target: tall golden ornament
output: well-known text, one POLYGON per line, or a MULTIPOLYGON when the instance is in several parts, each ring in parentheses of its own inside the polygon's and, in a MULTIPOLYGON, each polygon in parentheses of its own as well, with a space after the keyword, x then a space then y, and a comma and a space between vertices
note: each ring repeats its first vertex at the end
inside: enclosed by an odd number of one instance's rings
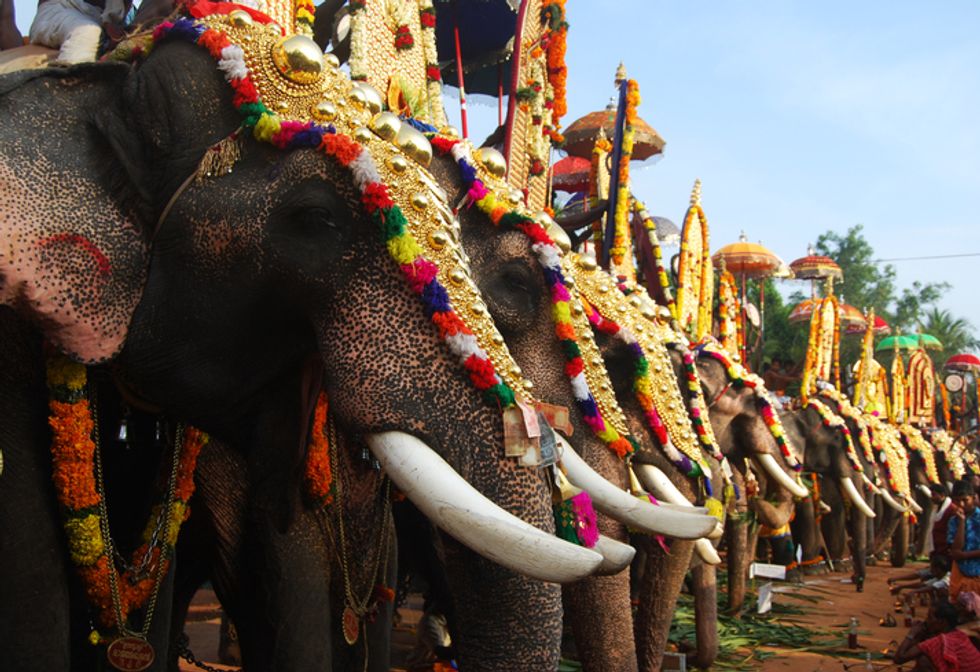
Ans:
POLYGON ((420 121, 439 127, 447 125, 441 97, 441 84, 435 42, 435 13, 431 0, 355 0, 350 3, 351 38, 350 70, 352 79, 366 82, 381 92, 389 110, 397 114, 406 114, 420 121))
POLYGON ((895 345, 893 359, 890 370, 891 376, 891 386, 889 418, 893 423, 904 423, 907 416, 907 388, 904 364, 898 345, 898 337, 901 333, 896 331, 895 345))
POLYGON ((806 359, 801 387, 801 396, 804 402, 817 388, 818 381, 832 384, 836 389, 840 390, 839 355, 840 321, 839 304, 833 293, 832 281, 828 281, 827 295, 822 299, 816 300, 811 318, 806 359))
MULTIPOLYGON (((593 147, 592 152, 589 184, 590 188, 590 206, 595 206, 598 202, 607 200, 609 196, 610 182, 609 157, 613 146, 606 135, 604 128, 600 127, 598 135, 593 147)), ((604 214, 593 223, 593 236, 594 252, 597 258, 601 256, 602 247, 604 243, 603 236, 608 215, 604 214)))
MULTIPOLYGON (((545 4, 540 0, 524 0, 518 15, 512 66, 513 70, 506 125, 507 129, 504 152, 507 162, 506 181, 511 187, 524 193, 526 205, 533 211, 539 211, 550 205, 548 201, 552 142, 557 133, 558 119, 555 115, 556 92, 552 73, 564 78, 564 41, 567 28, 563 15, 552 17, 551 12, 563 13, 563 3, 554 3, 544 12, 545 4), (561 54, 551 49, 551 58, 556 61, 549 69, 549 46, 554 40, 561 43, 561 54)), ((564 91, 558 93, 564 106, 564 91)))
POLYGON ((701 205, 701 183, 698 178, 693 187, 689 207, 685 215, 681 236, 681 249, 679 257, 676 302, 678 322, 682 330, 695 342, 699 341, 705 336, 711 333, 711 315, 712 311, 714 274, 710 253, 709 230, 707 220, 701 205))
POLYGON ((726 270, 724 259, 719 270, 718 295, 718 312, 717 316, 718 332, 718 339, 721 346, 737 361, 741 358, 743 335, 741 331, 740 313, 741 309, 736 281, 732 273, 726 270))
POLYGON ((934 367, 931 359, 924 349, 919 348, 910 355, 908 366, 908 422, 913 425, 924 426, 933 426, 935 422, 935 376, 934 367))
POLYGON ((862 356, 854 365, 854 371, 856 383, 853 398, 853 403, 858 409, 868 413, 877 413, 883 416, 887 415, 888 401, 887 377, 884 368, 874 358, 874 335, 875 311, 872 307, 866 315, 867 325, 862 344, 862 356))

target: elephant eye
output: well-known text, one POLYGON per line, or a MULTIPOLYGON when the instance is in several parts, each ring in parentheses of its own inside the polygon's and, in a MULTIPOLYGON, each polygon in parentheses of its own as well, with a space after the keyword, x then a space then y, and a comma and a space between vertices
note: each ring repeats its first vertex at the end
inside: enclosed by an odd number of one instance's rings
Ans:
POLYGON ((520 331, 529 324, 531 318, 535 313, 543 280, 538 268, 529 268, 527 262, 515 260, 503 264, 493 271, 487 283, 480 283, 486 296, 491 313, 501 330, 512 334, 520 331))

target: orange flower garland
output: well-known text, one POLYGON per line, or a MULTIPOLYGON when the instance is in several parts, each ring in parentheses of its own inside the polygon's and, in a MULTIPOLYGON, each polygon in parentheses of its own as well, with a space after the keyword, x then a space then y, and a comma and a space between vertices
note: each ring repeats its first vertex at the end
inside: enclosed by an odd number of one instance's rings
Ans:
POLYGON ((626 95, 625 124, 622 139, 621 155, 618 170, 616 209, 613 217, 614 235, 612 245, 609 251, 611 259, 616 266, 622 265, 627 248, 627 242, 629 235, 629 213, 631 208, 630 201, 629 167, 632 156, 635 134, 634 126, 637 118, 637 108, 641 101, 638 83, 632 79, 628 79, 624 84, 627 88, 626 95))
POLYGON ((304 479, 307 495, 313 505, 326 506, 333 501, 334 493, 332 469, 329 453, 330 446, 327 437, 328 404, 326 394, 321 391, 316 404, 312 435, 306 461, 304 479))
POLYGON ((554 0, 542 9, 542 14, 549 27, 544 41, 546 45, 547 76, 552 92, 552 115, 550 127, 546 130, 555 144, 560 144, 565 140, 558 131, 561 127, 560 120, 567 112, 567 70, 565 59, 568 25, 565 19, 565 0, 554 0))
MULTIPOLYGON (((198 455, 208 440, 208 435, 193 428, 186 428, 180 449, 169 519, 159 528, 166 531, 162 539, 153 540, 162 507, 155 506, 143 534, 143 544, 132 553, 130 565, 139 566, 143 557, 150 555, 149 569, 138 579, 129 569, 120 574, 108 556, 100 512, 101 499, 96 479, 96 445, 92 437, 95 427, 87 395, 87 373, 85 367, 57 354, 47 359, 47 382, 51 398, 49 422, 52 432, 53 481, 57 498, 61 507, 71 560, 76 566, 89 602, 96 611, 96 621, 103 627, 123 629, 127 623, 117 623, 112 596, 109 571, 115 572, 120 600, 120 612, 125 622, 133 610, 143 607, 152 593, 158 568, 163 575, 167 570, 180 527, 188 515, 188 502, 194 491, 194 473, 198 455)), ((95 632, 92 642, 97 644, 101 639, 95 632)))

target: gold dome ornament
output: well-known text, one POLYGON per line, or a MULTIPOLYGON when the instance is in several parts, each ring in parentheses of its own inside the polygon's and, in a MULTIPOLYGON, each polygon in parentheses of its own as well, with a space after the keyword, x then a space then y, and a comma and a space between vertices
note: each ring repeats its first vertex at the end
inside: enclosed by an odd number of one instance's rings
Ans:
POLYGON ((543 227, 549 236, 558 247, 562 253, 566 253, 570 252, 572 247, 570 238, 567 233, 554 220, 546 211, 540 211, 534 215, 534 220, 543 227))
POLYGON ((491 147, 485 147, 478 149, 475 153, 475 159, 492 175, 499 178, 503 178, 506 174, 507 170, 507 163, 505 158, 501 152, 491 147))
POLYGON ((432 158, 432 148, 428 139, 419 131, 409 124, 402 123, 395 137, 394 144, 402 150, 407 155, 423 166, 427 167, 430 163, 432 158))
POLYGON ((402 125, 402 121, 392 112, 385 111, 375 115, 371 122, 371 128, 378 136, 387 141, 392 142, 397 135, 402 125))
POLYGON ((235 27, 245 27, 252 26, 254 22, 251 16, 248 12, 238 9, 240 10, 233 10, 228 14, 229 20, 235 27))
POLYGON ((384 106, 382 96, 375 87, 363 82, 358 82, 354 84, 355 90, 359 90, 363 95, 364 103, 372 114, 376 114, 382 111, 384 106))
POLYGON ((293 35, 282 38, 272 47, 272 60, 281 75, 285 78, 298 84, 311 84, 320 80, 323 75, 326 66, 322 50, 311 38, 304 35, 293 35))

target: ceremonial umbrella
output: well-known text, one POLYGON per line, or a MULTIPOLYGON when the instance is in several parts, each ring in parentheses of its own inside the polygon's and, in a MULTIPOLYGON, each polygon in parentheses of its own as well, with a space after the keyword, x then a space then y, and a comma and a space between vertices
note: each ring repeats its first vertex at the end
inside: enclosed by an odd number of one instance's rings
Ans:
POLYGON ((966 353, 962 353, 951 356, 944 364, 944 368, 954 370, 980 372, 980 359, 975 355, 966 353))
MULTIPOLYGON (((738 241, 721 247, 711 258, 716 269, 723 267, 741 279, 741 305, 747 308, 746 278, 754 278, 762 280, 773 275, 784 263, 778 256, 760 244, 749 242, 743 230, 738 241)), ((760 285, 759 305, 760 319, 760 327, 755 347, 761 346, 764 335, 765 297, 764 281, 760 285)), ((747 360, 748 342, 742 357, 747 360)))
MULTIPOLYGON (((859 309, 847 303, 839 302, 839 312, 842 324, 854 326, 858 331, 848 333, 862 333, 867 326, 867 322, 864 316, 859 309)), ((795 306, 788 316, 789 322, 804 322, 810 320, 814 307, 814 299, 806 299, 795 306)))
POLYGON ((900 349, 907 349, 912 350, 920 348, 941 350, 942 346, 941 342, 933 336, 928 334, 904 334, 890 336, 883 339, 878 344, 875 349, 877 351, 885 351, 894 349, 896 346, 900 349))
POLYGON ((455 81, 459 94, 463 129, 466 137, 466 124, 465 92, 485 94, 498 97, 498 121, 502 124, 504 84, 511 79, 510 66, 520 0, 471 0, 464 2, 453 0, 435 0, 436 20, 436 49, 444 83, 455 81))
MULTIPOLYGON (((875 323, 873 329, 873 333, 876 335, 890 334, 891 329, 887 322, 879 316, 875 314, 875 323)), ((845 329, 845 333, 849 335, 864 334, 867 326, 868 325, 848 324, 845 329)))
POLYGON ((667 218, 659 216, 653 216, 650 218, 654 221, 656 228, 656 232, 659 243, 663 246, 672 247, 680 244, 680 231, 676 224, 667 218))
POLYGON ((808 255, 791 262, 789 266, 797 279, 807 279, 816 280, 829 278, 840 281, 843 276, 842 271, 838 264, 828 257, 815 254, 812 246, 808 251, 808 255))
MULTIPOLYGON (((589 113, 571 123, 564 132, 565 142, 562 148, 570 155, 590 160, 593 148, 598 137, 600 129, 604 129, 607 137, 611 138, 615 137, 616 104, 611 102, 605 109, 589 113)), ((658 154, 662 153, 665 141, 650 125, 638 116, 633 126, 634 132, 634 143, 632 153, 632 160, 641 161, 658 154)))
POLYGON ((552 168, 552 185, 555 190, 571 193, 582 192, 589 190, 589 182, 591 163, 588 159, 570 155, 556 162, 552 168))

